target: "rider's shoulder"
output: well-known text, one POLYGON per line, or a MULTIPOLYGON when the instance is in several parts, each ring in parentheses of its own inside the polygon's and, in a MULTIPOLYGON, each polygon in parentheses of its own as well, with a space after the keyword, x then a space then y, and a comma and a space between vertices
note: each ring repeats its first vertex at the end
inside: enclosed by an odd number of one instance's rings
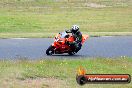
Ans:
POLYGON ((78 30, 77 35, 81 35, 83 34, 79 31, 78 30))

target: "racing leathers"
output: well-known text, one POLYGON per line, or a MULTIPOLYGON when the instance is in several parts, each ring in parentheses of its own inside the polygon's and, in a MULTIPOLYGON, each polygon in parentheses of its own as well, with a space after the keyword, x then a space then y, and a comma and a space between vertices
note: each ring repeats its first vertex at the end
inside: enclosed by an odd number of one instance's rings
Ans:
POLYGON ((82 43, 81 45, 82 39, 82 33, 78 30, 76 33, 72 32, 71 28, 70 30, 66 30, 66 33, 72 33, 72 34, 75 39, 75 41, 73 42, 69 42, 68 45, 73 46, 75 47, 75 51, 76 53, 81 49, 82 43))

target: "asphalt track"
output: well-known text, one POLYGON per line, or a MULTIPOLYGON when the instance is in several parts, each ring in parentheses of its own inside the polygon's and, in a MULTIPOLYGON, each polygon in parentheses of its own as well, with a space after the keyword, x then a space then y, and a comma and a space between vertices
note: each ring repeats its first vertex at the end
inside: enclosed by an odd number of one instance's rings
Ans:
POLYGON ((51 58, 57 57, 62 58, 69 57, 67 58, 86 57, 119 57, 123 56, 132 57, 132 36, 118 36, 114 37, 114 36, 112 37, 90 37, 85 43, 80 51, 74 56, 69 56, 65 54, 63 55, 47 56, 45 53, 45 52, 48 47, 53 41, 53 39, 51 38, 28 38, 30 39, 26 38, 22 38, 4 39, 0 39, 0 59, 19 59, 23 58, 28 59, 49 58, 53 57, 51 58))

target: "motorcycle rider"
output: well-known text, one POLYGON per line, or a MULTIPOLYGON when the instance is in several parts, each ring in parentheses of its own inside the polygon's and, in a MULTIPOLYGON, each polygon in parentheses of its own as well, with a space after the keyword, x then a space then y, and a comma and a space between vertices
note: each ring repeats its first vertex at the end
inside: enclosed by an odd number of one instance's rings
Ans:
POLYGON ((75 47, 75 51, 76 53, 81 49, 82 43, 81 45, 82 39, 82 34, 79 30, 79 26, 77 25, 73 25, 71 29, 70 30, 66 30, 66 33, 72 33, 72 35, 75 39, 75 41, 73 42, 67 42, 68 45, 73 46, 75 47))

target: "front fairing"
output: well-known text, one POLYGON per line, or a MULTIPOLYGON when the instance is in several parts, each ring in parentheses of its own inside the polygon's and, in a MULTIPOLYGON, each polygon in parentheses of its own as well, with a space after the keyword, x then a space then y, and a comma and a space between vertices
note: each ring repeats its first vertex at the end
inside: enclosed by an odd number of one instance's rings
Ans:
POLYGON ((68 48, 70 48, 65 44, 66 38, 65 39, 66 35, 69 35, 65 32, 60 32, 62 33, 57 34, 54 39, 54 43, 51 45, 57 48, 56 49, 55 51, 58 52, 65 52, 65 49, 68 48))
POLYGON ((68 34, 66 32, 62 32, 58 34, 57 34, 54 39, 54 43, 51 45, 57 46, 64 45, 66 40, 66 38, 65 38, 68 34))

